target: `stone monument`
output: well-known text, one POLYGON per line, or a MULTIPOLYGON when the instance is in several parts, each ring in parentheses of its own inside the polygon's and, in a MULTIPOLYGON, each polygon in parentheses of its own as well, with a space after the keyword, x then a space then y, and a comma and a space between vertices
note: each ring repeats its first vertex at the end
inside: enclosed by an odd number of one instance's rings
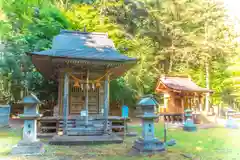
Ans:
POLYGON ((31 94, 30 96, 26 96, 21 103, 22 104, 24 105, 24 113, 18 116, 22 119, 24 119, 24 124, 22 140, 15 146, 13 148, 11 154, 34 155, 37 155, 42 153, 44 152, 43 143, 40 142, 37 138, 37 119, 41 117, 40 116, 38 109, 38 104, 40 104, 40 102, 38 98, 35 95, 31 94))
POLYGON ((183 127, 183 130, 186 131, 192 132, 197 130, 197 128, 193 121, 192 114, 192 110, 188 109, 186 110, 185 111, 185 115, 186 119, 183 127))
POLYGON ((160 152, 165 151, 165 147, 164 143, 155 138, 154 133, 154 119, 158 118, 158 114, 157 116, 154 112, 155 107, 157 106, 157 102, 153 96, 151 95, 144 97, 139 101, 138 105, 142 108, 143 114, 144 115, 137 116, 142 119, 142 137, 136 140, 133 147, 132 148, 132 153, 133 151, 136 153, 149 153, 160 152))

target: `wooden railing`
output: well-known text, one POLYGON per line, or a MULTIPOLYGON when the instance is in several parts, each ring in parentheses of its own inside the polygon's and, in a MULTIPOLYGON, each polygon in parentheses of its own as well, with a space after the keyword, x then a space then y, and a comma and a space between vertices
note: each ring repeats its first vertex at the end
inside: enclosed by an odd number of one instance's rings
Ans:
POLYGON ((179 113, 160 113, 162 114, 158 114, 162 117, 163 117, 164 122, 173 123, 179 123, 183 122, 183 114, 179 113))

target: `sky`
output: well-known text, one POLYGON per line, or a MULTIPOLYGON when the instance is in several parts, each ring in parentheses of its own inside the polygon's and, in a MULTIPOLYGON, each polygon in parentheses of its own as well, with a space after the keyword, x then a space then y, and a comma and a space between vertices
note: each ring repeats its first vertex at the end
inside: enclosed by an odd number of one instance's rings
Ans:
POLYGON ((240 0, 224 0, 224 4, 226 8, 227 9, 230 16, 235 22, 235 24, 236 30, 240 32, 240 22, 236 21, 239 20, 240 20, 240 0))

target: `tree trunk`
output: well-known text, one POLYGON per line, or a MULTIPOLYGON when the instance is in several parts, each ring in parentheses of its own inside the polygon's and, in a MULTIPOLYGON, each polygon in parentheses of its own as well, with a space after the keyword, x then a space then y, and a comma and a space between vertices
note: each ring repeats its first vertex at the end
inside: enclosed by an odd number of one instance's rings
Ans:
MULTIPOLYGON (((210 89, 210 81, 209 68, 209 64, 207 61, 205 64, 206 79, 206 88, 209 89, 210 89)), ((208 93, 206 94, 205 103, 205 111, 208 112, 209 112, 209 110, 210 102, 209 104, 210 98, 210 94, 208 93)))

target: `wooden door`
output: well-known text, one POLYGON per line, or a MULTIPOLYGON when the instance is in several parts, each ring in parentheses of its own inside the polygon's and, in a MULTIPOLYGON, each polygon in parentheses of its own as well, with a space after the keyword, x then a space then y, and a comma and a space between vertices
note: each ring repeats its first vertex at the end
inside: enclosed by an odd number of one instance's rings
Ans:
MULTIPOLYGON (((69 113, 72 114, 80 114, 81 110, 84 110, 85 108, 85 90, 86 92, 85 85, 86 87, 85 83, 82 87, 77 88, 72 86, 75 83, 71 83, 70 88, 71 88, 70 93, 70 108, 69 113)), ((89 86, 88 93, 88 110, 89 114, 93 113, 98 113, 99 107, 99 89, 93 87, 92 88, 90 84, 89 86)))

